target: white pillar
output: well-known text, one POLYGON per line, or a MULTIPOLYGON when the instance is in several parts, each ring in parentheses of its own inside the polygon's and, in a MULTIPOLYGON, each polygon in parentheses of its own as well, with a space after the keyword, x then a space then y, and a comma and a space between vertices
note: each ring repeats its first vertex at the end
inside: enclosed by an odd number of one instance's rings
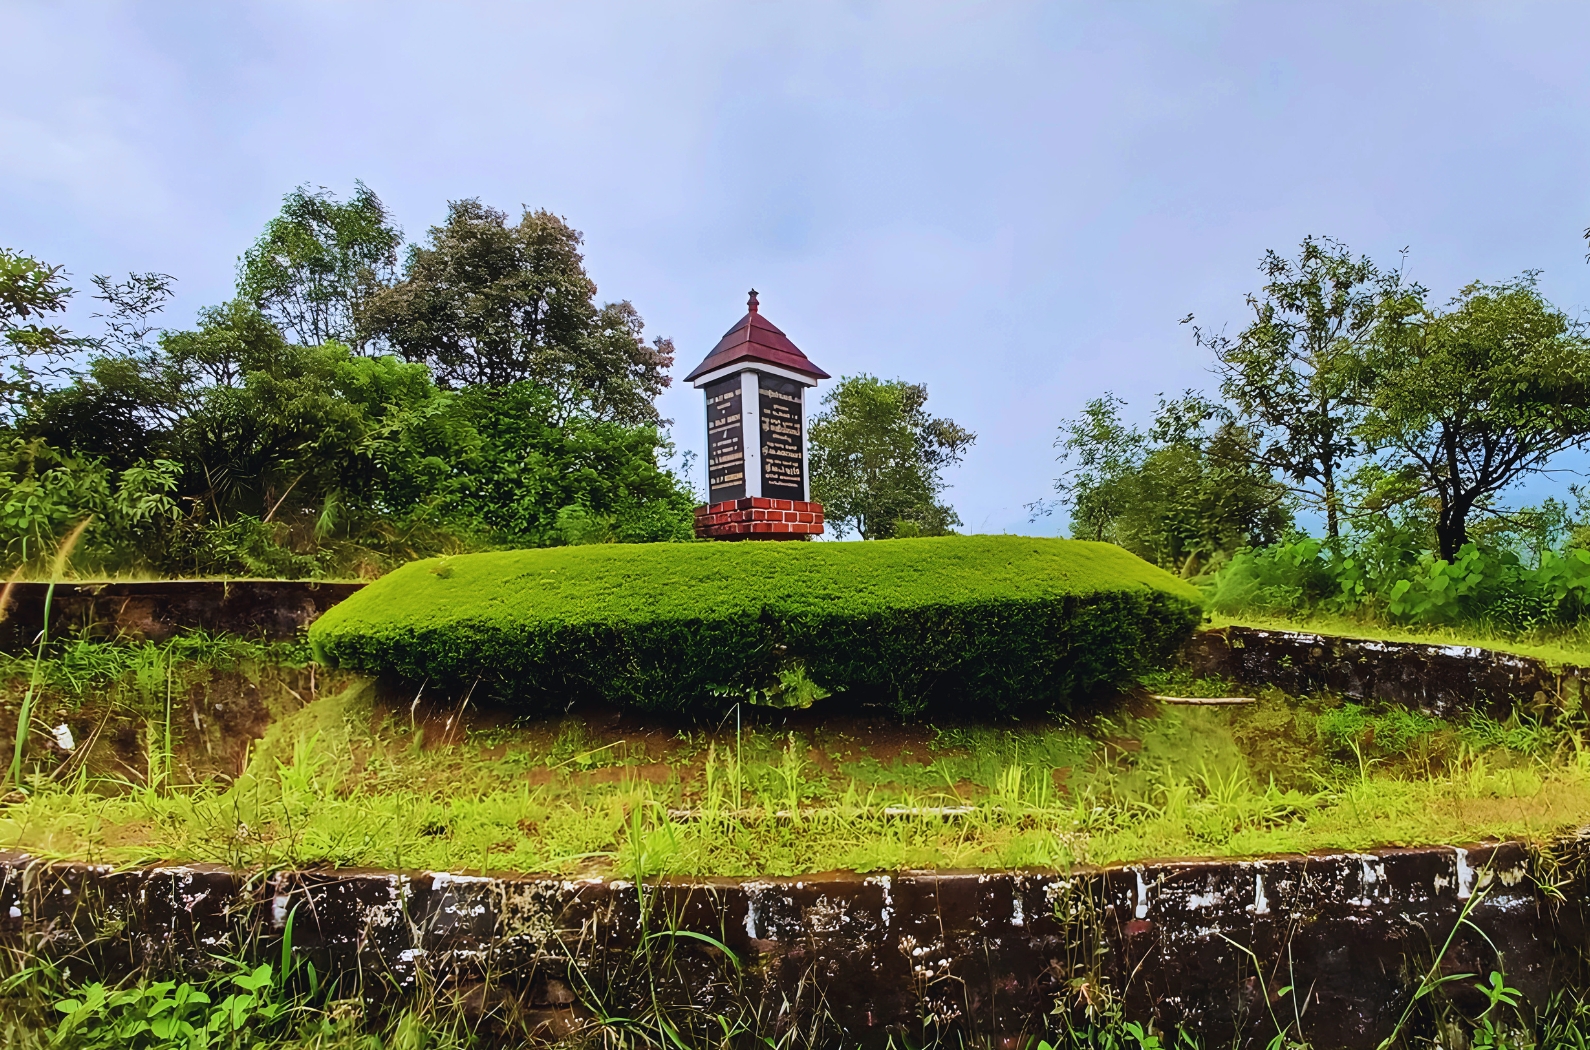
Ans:
POLYGON ((760 497, 763 492, 762 484, 763 476, 761 460, 760 420, 759 415, 760 401, 759 372, 748 370, 741 373, 741 391, 742 443, 744 451, 746 497, 760 497))

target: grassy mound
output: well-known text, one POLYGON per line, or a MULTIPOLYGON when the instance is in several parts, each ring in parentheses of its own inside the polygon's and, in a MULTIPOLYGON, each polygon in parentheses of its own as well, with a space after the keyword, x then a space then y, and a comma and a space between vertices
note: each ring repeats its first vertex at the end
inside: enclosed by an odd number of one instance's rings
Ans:
POLYGON ((1117 547, 1100 543, 1008 536, 976 536, 849 543, 604 545, 478 554, 419 562, 398 569, 332 609, 313 625, 309 636, 320 660, 345 668, 445 683, 479 682, 498 694, 560 709, 573 700, 600 699, 644 709, 710 715, 743 701, 799 704, 829 693, 843 693, 849 701, 883 703, 906 717, 932 712, 979 716, 1011 716, 1066 708, 1073 698, 1126 679, 1169 654, 1193 629, 1201 615, 1195 590, 1117 547))

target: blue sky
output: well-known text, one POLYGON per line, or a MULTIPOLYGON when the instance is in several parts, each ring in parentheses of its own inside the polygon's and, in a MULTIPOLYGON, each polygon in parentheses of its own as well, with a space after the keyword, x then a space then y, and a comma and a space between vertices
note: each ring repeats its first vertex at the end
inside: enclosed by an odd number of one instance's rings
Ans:
MULTIPOLYGON (((1177 321, 1191 311, 1207 326, 1238 328, 1262 251, 1324 233, 1391 264, 1406 245, 1408 273, 1445 299, 1464 283, 1538 269, 1546 295, 1576 315, 1590 303, 1583 231, 1590 222, 1590 5, 1523 3, 698 4, 356 3, 94 4, 0 0, 0 34, 10 88, 0 119, 0 243, 67 265, 81 288, 92 273, 161 270, 180 278, 171 324, 229 296, 236 258, 297 183, 347 192, 361 178, 381 195, 412 239, 443 218, 447 199, 477 196, 499 208, 549 207, 586 233, 587 262, 604 298, 633 300, 652 332, 675 338, 681 377, 742 313, 746 288, 759 288, 765 313, 832 374, 864 372, 928 383, 931 407, 980 434, 949 494, 970 531, 1055 531, 1057 521, 1028 525, 1023 505, 1050 492, 1057 422, 1107 388, 1146 414, 1157 392, 1209 385, 1208 360, 1177 321)), ((700 394, 678 387, 662 401, 684 449, 704 442, 700 394)), ((73 320, 90 331, 86 298, 73 320)))

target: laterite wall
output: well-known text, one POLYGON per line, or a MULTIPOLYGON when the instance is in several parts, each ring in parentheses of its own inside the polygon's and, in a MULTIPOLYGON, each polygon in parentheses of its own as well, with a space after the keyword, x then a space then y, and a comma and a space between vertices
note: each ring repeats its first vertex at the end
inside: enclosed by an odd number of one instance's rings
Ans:
MULTIPOLYGON (((656 1008, 763 1017, 770 1029, 821 1030, 826 1045, 880 1046, 942 1038, 1017 1048, 1059 1025, 1058 1008, 1082 1020, 1085 1004, 1121 996, 1126 1017, 1195 1030, 1203 1046, 1265 1045, 1286 1025, 1315 1047, 1375 1048, 1389 1033, 1460 916, 1468 917, 1436 971, 1484 975, 1499 968, 1536 1008, 1582 973, 1586 842, 1574 839, 1537 858, 1517 844, 1399 849, 1246 860, 1160 861, 1072 872, 908 873, 657 882, 567 878, 489 878, 414 872, 299 872, 260 876, 197 865, 122 871, 0 855, 0 938, 14 946, 81 959, 102 970, 138 964, 200 972, 231 952, 276 958, 286 917, 294 914, 294 950, 342 973, 362 972, 370 988, 451 990, 475 1002, 515 1002, 554 1033, 578 1029, 599 1011, 618 1017, 656 1008), (710 943, 677 933, 689 930, 724 945, 732 959, 710 943)), ((1468 979, 1446 985, 1455 1006, 1474 1016, 1484 1005, 1468 979)), ((1414 1016, 1411 1034, 1433 1035, 1435 998, 1414 1016)))

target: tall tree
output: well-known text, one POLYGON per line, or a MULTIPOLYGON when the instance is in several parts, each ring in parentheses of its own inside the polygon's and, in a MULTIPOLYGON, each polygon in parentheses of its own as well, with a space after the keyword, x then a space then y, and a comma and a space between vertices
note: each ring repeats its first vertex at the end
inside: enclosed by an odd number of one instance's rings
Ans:
POLYGON ((1441 557, 1451 560, 1467 540, 1469 515, 1525 476, 1544 470, 1553 454, 1590 442, 1590 340, 1583 325, 1552 306, 1539 294, 1533 272, 1498 286, 1475 282, 1462 290, 1445 311, 1427 307, 1420 289, 1387 301, 1379 334, 1367 362, 1373 393, 1361 432, 1366 441, 1385 455, 1391 468, 1410 467, 1421 481, 1424 493, 1440 501, 1436 530, 1441 557))
MULTIPOLYGON (((1087 403, 1078 418, 1062 421, 1055 445, 1062 450, 1059 458, 1066 466, 1055 483, 1059 504, 1070 508, 1069 532, 1073 538, 1101 541, 1113 540, 1115 523, 1126 508, 1127 489, 1116 482, 1139 468, 1149 449, 1147 436, 1122 421, 1119 410, 1127 403, 1112 393, 1108 393, 1087 403)), ((1046 500, 1031 505, 1035 517, 1049 514, 1054 506, 1046 500)))
POLYGON ((1353 367, 1373 334, 1381 300, 1397 286, 1397 274, 1384 274, 1366 257, 1354 258, 1346 247, 1332 239, 1305 237, 1295 261, 1268 250, 1259 268, 1266 281, 1258 294, 1247 297, 1254 317, 1235 339, 1195 330, 1195 338, 1215 351, 1224 395, 1254 437, 1255 461, 1292 481, 1301 497, 1324 510, 1328 536, 1338 537, 1342 512, 1341 487, 1343 465, 1360 451, 1354 432, 1362 413, 1353 367))
POLYGON ((355 320, 363 300, 393 280, 402 233, 390 223, 388 211, 374 192, 358 181, 352 198, 342 203, 326 188, 298 187, 285 196, 281 212, 269 222, 258 241, 244 253, 239 266, 239 294, 268 316, 291 340, 303 345, 317 345, 334 340, 360 349, 365 344, 355 320))
POLYGON ((384 339, 410 361, 426 361, 442 384, 504 386, 528 379, 554 391, 567 410, 586 409, 600 418, 629 423, 655 421, 654 399, 668 384, 674 349, 667 338, 644 342, 642 318, 628 301, 596 305, 597 288, 584 269, 581 234, 549 211, 524 211, 518 223, 510 226, 505 213, 472 200, 451 201, 446 225, 431 228, 425 244, 411 247, 401 281, 373 296, 362 316, 366 331, 384 339))
POLYGON ((809 437, 812 497, 824 505, 827 518, 841 537, 853 529, 866 539, 943 534, 961 522, 953 509, 938 499, 946 487, 942 471, 959 462, 977 435, 946 418, 931 417, 926 410, 926 385, 882 380, 866 374, 843 378, 823 398, 824 409, 812 419, 809 437))
POLYGON ((1191 577, 1215 556, 1274 542, 1291 521, 1287 491, 1255 458, 1256 437, 1244 427, 1221 419, 1217 406, 1190 390, 1177 399, 1161 398, 1153 427, 1146 433, 1121 421, 1119 410, 1126 403, 1111 393, 1089 402, 1079 417, 1063 422, 1057 444, 1067 468, 1055 484, 1062 504, 1070 507, 1070 530, 1072 537, 1113 542, 1148 560, 1191 577))

